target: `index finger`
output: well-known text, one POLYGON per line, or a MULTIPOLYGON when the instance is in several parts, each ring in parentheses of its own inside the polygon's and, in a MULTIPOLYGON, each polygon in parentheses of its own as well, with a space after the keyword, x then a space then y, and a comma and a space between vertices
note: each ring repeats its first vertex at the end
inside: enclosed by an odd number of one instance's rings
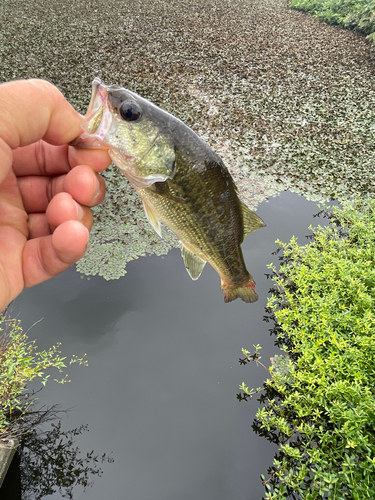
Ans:
POLYGON ((22 80, 5 83, 0 85, 0 109, 2 110, 0 118, 0 138, 12 149, 30 144, 42 139, 52 144, 59 145, 68 143, 81 133, 80 123, 82 122, 82 117, 68 102, 57 88, 48 81, 34 79, 32 80, 22 80))
POLYGON ((41 80, 21 80, 0 84, 0 154, 3 161, 0 165, 0 183, 4 179, 12 165, 12 150, 22 146, 28 145, 43 139, 52 144, 59 145, 68 143, 81 133, 80 125, 82 118, 66 100, 58 89, 48 82, 41 80))

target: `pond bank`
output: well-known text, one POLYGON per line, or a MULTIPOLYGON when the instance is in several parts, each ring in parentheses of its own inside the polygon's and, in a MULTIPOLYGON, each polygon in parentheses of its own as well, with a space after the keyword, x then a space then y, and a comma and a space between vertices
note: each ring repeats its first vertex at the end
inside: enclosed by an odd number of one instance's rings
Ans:
POLYGON ((357 31, 366 35, 367 40, 375 44, 375 31, 374 4, 369 0, 358 0, 354 2, 342 2, 339 0, 289 0, 290 6, 299 10, 310 12, 319 19, 330 24, 338 25, 348 29, 357 31))
POLYGON ((324 215, 332 222, 332 227, 314 228, 312 241, 301 245, 294 238, 288 243, 280 243, 281 254, 279 266, 271 265, 275 289, 268 303, 269 318, 274 322, 273 332, 286 354, 273 364, 271 375, 264 385, 263 404, 257 413, 255 427, 266 437, 279 444, 279 451, 264 483, 269 490, 265 496, 266 500, 281 500, 294 494, 303 500, 327 498, 334 500, 374 499, 375 457, 374 421, 375 407, 373 380, 375 369, 374 331, 375 282, 373 241, 375 237, 375 204, 372 199, 326 210, 324 215))

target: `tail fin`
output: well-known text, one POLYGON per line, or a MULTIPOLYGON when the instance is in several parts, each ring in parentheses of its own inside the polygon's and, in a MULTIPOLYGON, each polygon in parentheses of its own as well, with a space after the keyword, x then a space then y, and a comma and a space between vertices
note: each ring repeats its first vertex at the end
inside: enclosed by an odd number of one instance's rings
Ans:
POLYGON ((240 297, 244 302, 248 303, 252 303, 258 300, 258 296, 255 291, 255 283, 251 275, 249 275, 249 280, 240 286, 238 287, 234 287, 223 282, 222 283, 221 287, 223 290, 225 295, 224 300, 227 303, 232 301, 240 297))

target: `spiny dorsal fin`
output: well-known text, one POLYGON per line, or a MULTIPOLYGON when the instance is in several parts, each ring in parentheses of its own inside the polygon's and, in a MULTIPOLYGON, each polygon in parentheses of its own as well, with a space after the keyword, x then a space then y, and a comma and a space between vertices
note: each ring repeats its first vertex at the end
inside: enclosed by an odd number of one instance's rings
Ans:
POLYGON ((190 251, 182 244, 181 249, 181 253, 188 273, 193 280, 197 280, 201 274, 206 263, 207 262, 198 257, 190 251))
POLYGON ((158 220, 150 206, 143 200, 142 201, 143 205, 146 216, 148 220, 152 227, 159 236, 162 237, 161 230, 161 226, 159 220, 158 220))
POLYGON ((244 233, 244 239, 250 234, 254 231, 262 227, 265 227, 266 225, 260 217, 259 217, 252 211, 241 201, 241 207, 243 219, 244 233))

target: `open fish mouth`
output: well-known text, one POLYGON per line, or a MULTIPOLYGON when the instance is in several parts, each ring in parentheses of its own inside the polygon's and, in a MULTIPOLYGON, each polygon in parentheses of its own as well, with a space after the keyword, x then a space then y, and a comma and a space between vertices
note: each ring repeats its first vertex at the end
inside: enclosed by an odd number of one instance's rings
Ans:
POLYGON ((105 143, 105 138, 107 137, 112 124, 113 116, 108 106, 108 87, 102 83, 99 78, 95 78, 92 84, 92 90, 91 99, 83 121, 81 124, 84 133, 71 142, 70 145, 86 148, 105 148, 109 147, 105 143))

